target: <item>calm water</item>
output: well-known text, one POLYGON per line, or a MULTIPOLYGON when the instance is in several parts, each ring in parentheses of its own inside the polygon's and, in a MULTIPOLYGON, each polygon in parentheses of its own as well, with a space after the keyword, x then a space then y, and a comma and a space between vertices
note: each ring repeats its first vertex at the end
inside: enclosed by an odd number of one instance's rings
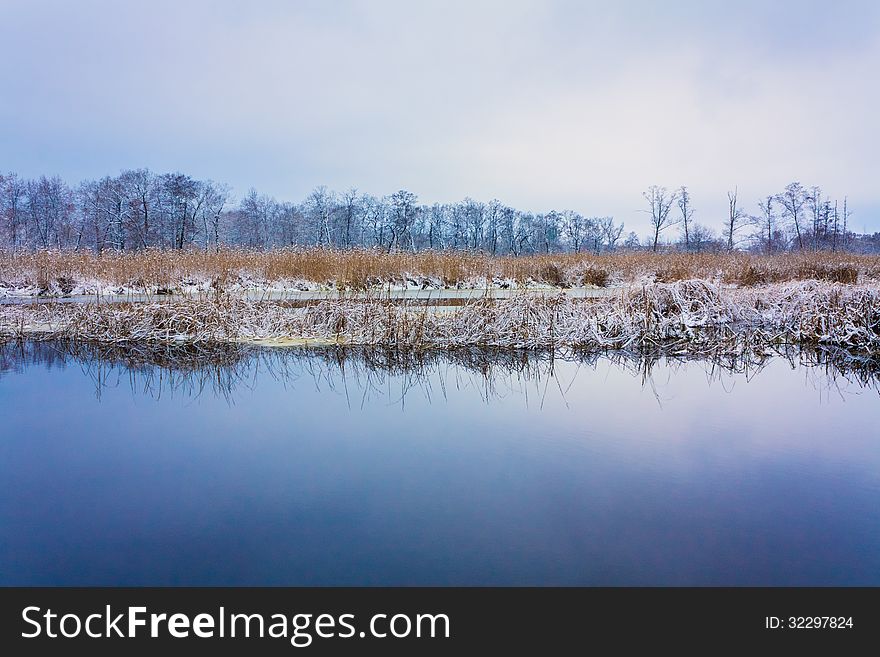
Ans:
POLYGON ((205 368, 174 354, 174 365, 109 363, 93 356, 72 358, 45 344, 0 351, 0 584, 49 585, 690 585, 879 585, 880 575, 880 403, 876 379, 771 359, 758 371, 734 373, 705 362, 643 362, 602 358, 587 361, 459 356, 406 364, 376 354, 342 359, 299 351, 256 352, 205 368))

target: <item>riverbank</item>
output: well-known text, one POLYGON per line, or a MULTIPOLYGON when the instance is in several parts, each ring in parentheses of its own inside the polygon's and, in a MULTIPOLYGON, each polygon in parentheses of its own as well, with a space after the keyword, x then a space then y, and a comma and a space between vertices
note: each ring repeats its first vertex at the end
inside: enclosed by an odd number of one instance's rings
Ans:
POLYGON ((699 355, 759 351, 783 344, 832 347, 872 358, 880 354, 880 286, 806 281, 747 288, 728 288, 697 279, 670 283, 651 283, 623 288, 605 296, 583 299, 562 294, 521 294, 505 299, 482 298, 465 301, 462 305, 438 308, 369 297, 320 300, 306 305, 247 300, 225 295, 207 299, 85 305, 50 303, 0 306, 0 334, 6 338, 47 338, 100 343, 146 342, 206 344, 224 342, 310 345, 340 344, 408 348, 490 347, 539 349, 565 347, 587 350, 662 350, 699 355))

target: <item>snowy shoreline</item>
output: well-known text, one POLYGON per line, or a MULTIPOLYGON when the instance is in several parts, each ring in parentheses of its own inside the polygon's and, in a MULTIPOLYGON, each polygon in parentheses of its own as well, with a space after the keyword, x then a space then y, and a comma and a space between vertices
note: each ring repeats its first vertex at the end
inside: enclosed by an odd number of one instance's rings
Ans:
MULTIPOLYGON (((508 299, 525 294, 538 295, 554 295, 563 293, 572 298, 589 298, 613 295, 620 291, 621 287, 579 287, 565 288, 535 285, 531 287, 469 287, 434 289, 407 288, 389 286, 373 288, 369 290, 341 290, 328 287, 305 289, 277 287, 228 289, 219 294, 225 297, 249 301, 311 301, 357 299, 438 302, 457 300, 465 301, 485 298, 508 299)), ((144 303, 164 301, 203 301, 215 298, 219 295, 213 289, 166 293, 148 292, 107 288, 91 294, 43 295, 30 289, 7 291, 5 297, 0 287, 0 305, 8 305, 32 303, 144 303)))
POLYGON ((34 282, 38 277, 32 273, 9 280, 0 279, 0 302, 11 299, 70 299, 85 300, 98 298, 102 300, 121 301, 169 297, 187 299, 214 296, 220 293, 246 299, 319 298, 336 298, 349 295, 392 296, 423 298, 442 296, 465 298, 496 292, 506 294, 526 291, 543 293, 567 290, 580 290, 584 292, 607 289, 593 284, 557 285, 531 279, 520 281, 511 278, 475 276, 450 284, 438 276, 403 274, 384 280, 376 279, 365 285, 354 286, 341 280, 318 281, 301 278, 265 278, 240 272, 221 283, 208 276, 193 276, 163 283, 122 283, 102 278, 60 276, 38 283, 34 282))
POLYGON ((369 345, 396 348, 440 348, 476 346, 518 348, 570 347, 588 350, 637 350, 664 349, 694 354, 731 354, 759 351, 782 344, 835 347, 871 358, 880 357, 880 286, 804 281, 744 289, 721 287, 707 281, 691 280, 633 286, 590 298, 577 298, 566 293, 546 294, 519 293, 508 298, 483 297, 465 300, 458 306, 443 309, 374 297, 319 299, 299 306, 266 300, 249 300, 227 295, 206 299, 172 299, 139 303, 66 304, 41 303, 0 306, 0 336, 6 338, 51 338, 100 343, 207 343, 240 342, 265 345, 369 345))

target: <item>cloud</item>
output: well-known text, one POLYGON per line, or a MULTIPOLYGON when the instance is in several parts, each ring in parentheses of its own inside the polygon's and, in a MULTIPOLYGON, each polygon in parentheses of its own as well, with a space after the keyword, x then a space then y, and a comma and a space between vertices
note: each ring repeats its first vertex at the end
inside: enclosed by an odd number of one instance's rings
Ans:
POLYGON ((747 204, 795 179, 824 186, 831 195, 848 195, 864 227, 880 229, 880 217, 864 216, 880 207, 878 152, 880 138, 871 113, 880 100, 873 78, 880 63, 878 12, 874 3, 759 2, 601 3, 565 2, 150 2, 6 2, 0 28, 0 55, 7 64, 0 71, 0 148, 4 167, 30 175, 57 172, 74 181, 132 165, 187 172, 232 183, 240 194, 251 186, 284 198, 301 198, 316 184, 386 193, 407 186, 427 201, 495 197, 532 210, 569 207, 591 214, 613 214, 641 232, 644 227, 640 191, 650 183, 691 187, 700 222, 719 225, 727 189, 737 185, 747 204))

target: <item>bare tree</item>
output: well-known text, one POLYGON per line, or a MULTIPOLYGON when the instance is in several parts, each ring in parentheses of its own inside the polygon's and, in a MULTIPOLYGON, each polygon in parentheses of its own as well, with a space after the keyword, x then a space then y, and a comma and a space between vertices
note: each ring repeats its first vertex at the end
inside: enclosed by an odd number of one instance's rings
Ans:
POLYGON ((812 186, 806 195, 806 202, 812 215, 812 228, 813 250, 818 251, 820 247, 820 241, 822 237, 822 193, 821 188, 817 186, 812 186))
POLYGON ((187 175, 179 172, 160 176, 160 201, 159 208, 161 212, 165 242, 174 248, 181 249, 195 239, 198 228, 195 218, 200 200, 199 188, 201 183, 187 175))
POLYGON ((698 253, 709 250, 718 250, 719 246, 714 234, 712 230, 705 226, 694 221, 691 226, 690 235, 691 249, 698 253))
POLYGON ((600 225, 601 218, 597 217, 587 217, 585 221, 585 243, 591 243, 594 252, 598 255, 605 246, 604 241, 605 236, 600 225))
POLYGON ((469 198, 463 200, 464 209, 464 213, 467 235, 467 244, 468 248, 475 250, 479 249, 483 241, 485 222, 485 206, 481 203, 469 198))
POLYGON ((132 210, 132 218, 137 220, 133 226, 136 240, 141 248, 145 248, 154 242, 154 228, 151 224, 151 214, 153 209, 158 203, 156 178, 148 169, 126 170, 120 176, 129 190, 130 197, 134 202, 135 206, 132 210))
POLYGON ((534 226, 539 232, 537 239, 542 245, 542 249, 545 253, 549 253, 558 249, 560 234, 560 226, 562 222, 562 217, 560 213, 554 210, 549 212, 537 215, 534 226))
POLYGON ((42 248, 67 248, 70 244, 70 239, 75 233, 75 228, 73 223, 74 207, 73 193, 67 185, 57 176, 50 178, 42 176, 37 180, 28 181, 26 185, 27 209, 30 223, 33 229, 32 245, 42 248))
POLYGON ((486 222, 487 226, 485 239, 487 248, 492 255, 496 255, 497 251, 500 231, 500 225, 503 215, 504 207, 498 199, 492 199, 486 207, 486 222))
POLYGON ((446 219, 446 206, 435 202, 428 213, 427 238, 428 249, 443 248, 443 236, 445 231, 446 219))
POLYGON ((726 244, 727 251, 732 253, 736 247, 738 240, 736 236, 739 231, 742 227, 746 218, 746 214, 737 206, 737 197, 738 191, 736 187, 734 190, 727 193, 728 199, 729 210, 727 219, 725 223, 723 234, 726 244))
POLYGON ((671 208, 678 198, 676 191, 670 194, 665 187, 653 185, 642 193, 649 205, 649 210, 646 211, 651 215, 652 235, 652 251, 657 252, 660 234, 669 227, 677 224, 679 220, 674 220, 670 219, 669 215, 671 208))
POLYGON ((200 215, 202 220, 204 237, 204 248, 207 253, 212 239, 215 252, 219 252, 220 244, 220 225, 224 208, 230 196, 231 191, 228 185, 215 183, 211 181, 207 181, 201 185, 201 193, 202 201, 200 205, 200 215))
POLYGON ((798 182, 793 182, 786 186, 785 191, 777 196, 776 200, 782 208, 782 216, 792 222, 794 228, 796 233, 796 237, 799 250, 803 250, 802 224, 803 222, 804 206, 807 201, 807 193, 803 186, 798 182))
POLYGON ((450 248, 455 249, 467 248, 468 243, 467 234, 466 212, 463 203, 454 203, 448 209, 448 228, 449 232, 448 237, 447 244, 450 248))
POLYGON ((678 192, 678 205, 681 215, 681 219, 685 250, 690 252, 690 243, 689 228, 694 212, 691 206, 689 192, 686 186, 682 186, 678 192))
POLYGON ((832 238, 832 252, 837 250, 839 235, 839 216, 838 201, 835 199, 833 209, 833 215, 832 238))
POLYGON ((501 230, 503 248, 509 254, 516 255, 518 248, 518 228, 521 223, 519 220, 519 213, 512 207, 505 206, 502 211, 501 230))
POLYGON ((26 199, 27 185, 14 172, 4 177, 0 175, 0 218, 5 225, 7 237, 13 251, 26 244, 27 240, 26 227, 26 214, 24 210, 26 199))
POLYGON ((341 195, 340 203, 341 207, 342 227, 342 242, 345 249, 353 245, 353 232, 359 219, 361 209, 359 203, 360 198, 356 188, 352 187, 341 195))
POLYGON ((836 246, 836 237, 833 236, 829 237, 830 233, 837 228, 831 225, 834 223, 834 206, 831 201, 831 199, 826 197, 822 202, 820 210, 820 220, 822 235, 820 248, 827 248, 829 241, 833 243, 832 247, 836 246))
POLYGON ((323 185, 315 188, 304 202, 304 213, 314 233, 316 246, 326 245, 331 246, 333 242, 331 234, 331 216, 336 196, 323 185))
POLYGON ((627 250, 637 250, 641 248, 641 244, 638 235, 634 231, 630 231, 625 241, 624 240, 623 248, 627 250))
POLYGON ((417 195, 405 190, 400 190, 391 195, 389 199, 392 219, 392 236, 388 248, 389 252, 403 243, 408 239, 412 250, 415 251, 415 243, 411 228, 415 221, 417 210, 417 195))
POLYGON ((236 216, 235 224, 233 229, 239 244, 254 248, 264 248, 270 241, 270 236, 272 229, 271 221, 275 214, 274 209, 277 204, 274 199, 266 195, 259 195, 255 189, 251 188, 246 196, 241 200, 236 216))
POLYGON ((114 250, 123 251, 126 247, 126 230, 131 214, 132 207, 124 178, 118 178, 104 177, 98 184, 100 199, 100 211, 105 215, 108 228, 108 234, 110 245, 114 250))
POLYGON ((769 255, 773 250, 773 234, 776 227, 777 219, 773 206, 774 196, 767 196, 765 200, 757 202, 761 213, 760 216, 753 217, 753 221, 757 229, 757 237, 759 242, 763 242, 765 250, 769 255))
POLYGON ((370 195, 364 195, 361 201, 363 209, 364 233, 369 233, 370 237, 371 245, 385 249, 386 238, 391 232, 387 225, 387 204, 384 198, 380 199, 370 195))
MULTIPOLYGON (((380 198, 349 190, 340 194, 319 186, 303 202, 279 202, 252 189, 235 207, 230 208, 230 187, 207 180, 196 180, 182 173, 155 174, 146 169, 130 169, 119 174, 81 183, 74 194, 59 177, 25 180, 12 173, 0 176, 0 249, 77 248, 128 250, 152 247, 182 249, 193 247, 218 250, 223 243, 264 249, 276 246, 309 245, 348 248, 367 245, 384 249, 478 249, 495 255, 613 250, 618 247, 639 248, 637 239, 627 238, 611 217, 588 216, 572 209, 534 213, 517 210, 494 199, 487 204, 470 198, 454 203, 419 205, 416 195, 405 190, 380 198)), ((737 190, 728 193, 729 211, 720 236, 696 222, 689 189, 683 185, 670 194, 665 187, 653 186, 644 191, 653 230, 643 245, 657 252, 665 229, 682 223, 680 248, 689 251, 732 251, 742 246, 741 239, 749 237, 754 246, 769 253, 791 247, 837 250, 855 248, 865 252, 880 251, 880 236, 853 235, 849 230, 850 211, 846 197, 839 203, 822 194, 819 187, 806 188, 794 181, 781 193, 759 201, 760 215, 747 218, 738 205, 737 190)))
POLYGON ((606 247, 610 251, 615 250, 617 243, 620 239, 624 229, 624 223, 616 224, 612 216, 598 218, 598 227, 606 247))
POLYGON ((576 253, 580 251, 583 246, 583 243, 587 235, 587 219, 579 213, 572 211, 567 211, 563 213, 563 226, 567 239, 572 250, 576 253))
POLYGON ((536 218, 531 212, 523 212, 519 214, 515 224, 515 246, 512 252, 517 255, 529 252, 535 252, 538 250, 535 242, 532 237, 536 231, 535 226, 537 222, 536 218))

